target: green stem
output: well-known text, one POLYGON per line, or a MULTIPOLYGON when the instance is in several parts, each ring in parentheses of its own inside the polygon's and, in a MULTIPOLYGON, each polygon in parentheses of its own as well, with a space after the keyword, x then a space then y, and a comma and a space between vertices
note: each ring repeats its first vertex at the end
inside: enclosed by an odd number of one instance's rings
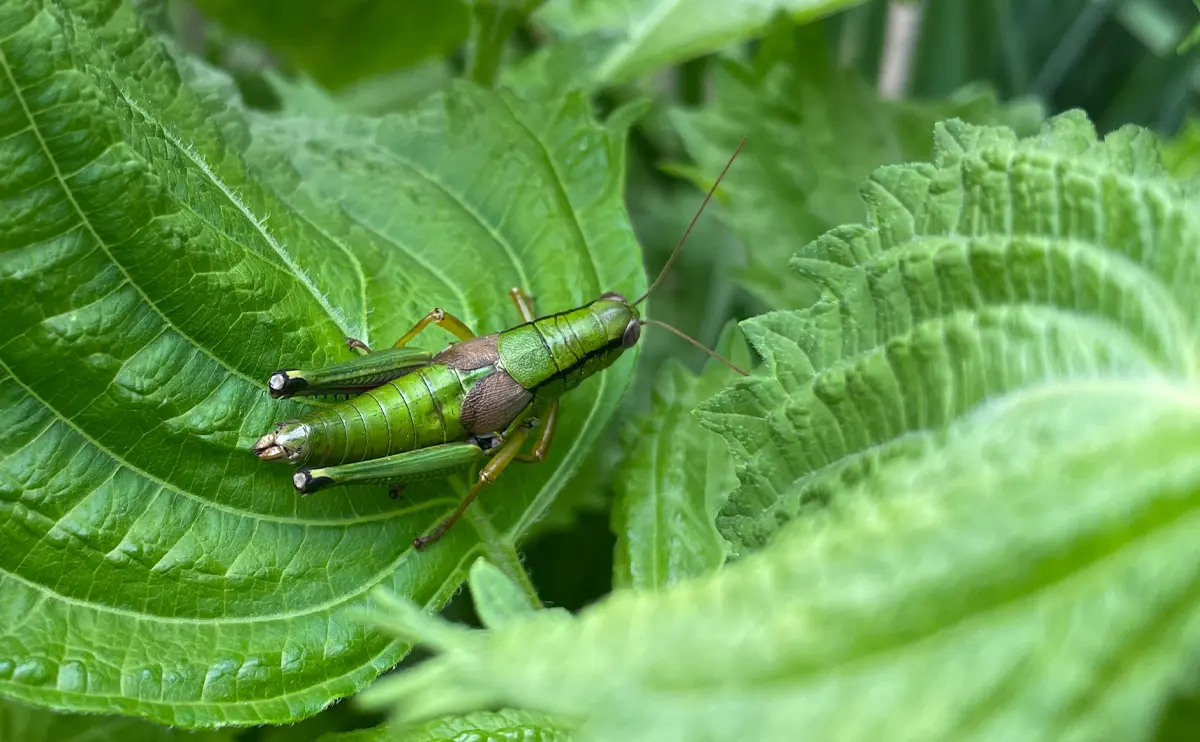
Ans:
POLYGON ((484 553, 488 561, 499 568, 522 589, 528 598, 531 605, 537 610, 542 610, 544 606, 532 582, 524 569, 514 543, 502 537, 492 523, 481 503, 477 500, 464 512, 464 517, 472 526, 480 536, 484 553))
POLYGON ((467 47, 466 73, 473 82, 485 87, 492 87, 496 80, 508 38, 519 24, 522 16, 507 9, 497 7, 481 6, 472 10, 472 26, 470 38, 467 47))
POLYGON ((994 6, 997 34, 999 38, 1003 63, 1010 87, 1010 95, 1015 96, 1026 93, 1029 83, 1029 74, 1027 64, 1027 49, 1021 32, 1014 20, 1015 16, 1012 6, 1011 0, 996 0, 994 6))
POLYGON ((679 69, 679 96, 682 103, 686 106, 691 107, 698 106, 705 101, 705 86, 707 70, 707 58, 701 57, 684 63, 679 69))
POLYGON ((1034 92, 1044 99, 1049 98, 1058 88, 1112 9, 1113 3, 1120 0, 1092 0, 1077 17, 1044 64, 1033 85, 1034 92))
POLYGON ((865 4, 852 7, 842 13, 843 18, 838 40, 837 57, 839 67, 845 69, 852 69, 858 64, 865 46, 865 41, 868 29, 870 6, 865 4))
POLYGON ((903 99, 909 88, 916 55, 916 47, 924 18, 925 0, 910 2, 899 0, 889 0, 884 43, 877 81, 878 92, 883 99, 903 99))

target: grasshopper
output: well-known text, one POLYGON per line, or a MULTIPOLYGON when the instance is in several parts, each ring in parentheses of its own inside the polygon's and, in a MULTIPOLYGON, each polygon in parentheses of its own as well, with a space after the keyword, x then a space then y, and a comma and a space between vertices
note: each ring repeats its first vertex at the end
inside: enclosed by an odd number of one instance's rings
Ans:
POLYGON ((744 144, 744 138, 711 188, 653 284, 635 302, 611 291, 580 307, 540 317, 534 313, 533 298, 518 286, 508 292, 522 323, 500 332, 479 336, 453 315, 438 307, 423 317, 390 348, 373 351, 358 339, 347 338, 349 347, 364 353, 353 360, 316 369, 284 369, 270 375, 267 385, 271 397, 346 395, 346 399, 280 423, 253 444, 252 451, 259 459, 284 461, 303 466, 292 475, 295 489, 304 496, 329 486, 362 483, 386 486, 396 498, 405 484, 452 475, 483 463, 473 485, 454 511, 426 535, 414 539, 413 546, 420 551, 438 540, 462 515, 484 486, 495 481, 511 462, 543 462, 553 442, 561 395, 610 365, 639 341, 643 324, 661 326, 709 353, 744 376, 746 372, 673 327, 641 316, 637 308, 661 282, 716 189, 744 144), (459 339, 437 354, 405 346, 433 323, 459 339), (530 454, 520 454, 535 428, 538 433, 530 454))

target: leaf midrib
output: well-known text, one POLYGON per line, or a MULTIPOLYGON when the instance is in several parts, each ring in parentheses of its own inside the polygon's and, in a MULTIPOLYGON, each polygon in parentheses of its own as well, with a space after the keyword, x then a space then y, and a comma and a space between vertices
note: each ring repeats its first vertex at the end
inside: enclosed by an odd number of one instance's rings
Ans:
MULTIPOLYGON (((87 607, 94 610, 143 619, 174 623, 219 623, 224 624, 247 623, 292 618, 335 607, 363 594, 381 582, 386 575, 397 571, 404 560, 416 551, 410 546, 357 590, 342 594, 339 598, 310 606, 306 612, 266 614, 257 616, 219 619, 171 617, 133 611, 129 609, 107 606, 63 595, 46 586, 33 582, 21 575, 4 569, 0 572, 38 591, 64 602, 87 607)), ((205 507, 225 510, 241 517, 287 523, 309 527, 336 527, 342 523, 314 523, 286 520, 281 517, 239 511, 220 504, 205 500, 152 476, 127 463, 97 442, 37 395, 20 380, 0 358, 0 365, 24 391, 41 404, 63 423, 74 430, 99 450, 114 459, 118 464, 166 488, 198 501, 205 507)), ((359 519, 354 522, 394 519, 437 506, 445 498, 435 498, 402 510, 359 519)))
POLYGON ((14 75, 2 47, 0 47, 0 66, 9 82, 13 87, 15 95, 46 158, 63 193, 80 220, 81 224, 130 286, 166 325, 230 374, 239 378, 256 387, 262 386, 246 374, 230 365, 181 330, 144 291, 131 277, 123 264, 117 261, 106 242, 101 238, 80 206, 62 174, 57 161, 49 147, 14 75))
MULTIPOLYGON (((199 624, 215 626, 242 625, 278 621, 286 621, 333 610, 340 606, 350 603, 381 584, 388 575, 399 572, 403 562, 417 552, 410 545, 394 559, 352 591, 341 593, 331 599, 305 606, 303 610, 258 614, 250 616, 215 617, 211 616, 171 616, 144 612, 65 595, 9 569, 0 568, 0 573, 15 581, 26 585, 37 592, 64 604, 81 607, 95 612, 121 616, 136 620, 167 624, 199 624)), ((416 508, 420 510, 431 509, 441 501, 435 500, 416 508)))
MULTIPOLYGON (((406 513, 410 510, 387 511, 368 516, 358 516, 348 519, 321 521, 241 510, 222 503, 204 498, 144 470, 102 444, 89 433, 35 392, 17 376, 1 357, 0 367, 28 395, 39 403, 57 419, 79 435, 89 444, 112 459, 118 465, 166 489, 199 503, 204 507, 225 512, 244 518, 307 527, 321 527, 348 526, 390 519, 406 513)), ((51 422, 42 432, 21 447, 27 446, 43 434, 55 423, 51 422)))
MULTIPOLYGON (((345 336, 350 336, 350 330, 341 312, 332 306, 293 259, 266 229, 264 225, 217 175, 198 154, 176 137, 166 125, 133 99, 122 89, 118 87, 118 91, 127 104, 148 122, 152 122, 172 146, 199 169, 237 211, 249 222, 264 241, 276 254, 294 277, 309 293, 329 318, 345 336)), ((262 258, 256 251, 247 249, 247 254, 262 258)), ((236 242, 231 236, 221 233, 232 242, 236 242)), ((251 380, 256 387, 263 386, 251 380)), ((47 156, 53 158, 47 150, 47 156)))
MULTIPOLYGON (((588 248, 579 218, 563 185, 563 179, 546 144, 516 113, 506 98, 501 94, 501 99, 514 121, 539 145, 554 176, 554 183, 571 217, 573 227, 579 239, 579 245, 591 268, 593 284, 599 286, 600 281, 595 256, 588 248)), ((513 526, 508 530, 507 535, 514 541, 527 531, 549 506, 551 498, 545 493, 557 493, 569 477, 563 473, 568 468, 560 464, 513 526)), ((588 431, 594 429, 593 421, 601 409, 610 378, 611 368, 606 372, 599 373, 598 389, 584 424, 563 459, 564 463, 578 458, 588 431)), ((562 112, 562 102, 555 111, 555 116, 562 112)), ((639 356, 636 347, 633 355, 635 363, 639 356)), ((596 431, 593 435, 599 435, 601 431, 596 431)))

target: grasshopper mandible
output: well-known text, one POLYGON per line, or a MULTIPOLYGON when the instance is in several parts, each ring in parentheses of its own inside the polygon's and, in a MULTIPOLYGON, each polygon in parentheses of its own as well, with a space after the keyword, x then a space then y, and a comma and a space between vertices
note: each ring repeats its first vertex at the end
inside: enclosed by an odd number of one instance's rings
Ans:
POLYGON ((281 460, 304 466, 293 475, 294 488, 304 495, 332 485, 366 483, 387 486, 395 497, 406 483, 445 477, 484 462, 472 487, 454 511, 427 535, 414 539, 413 546, 420 551, 439 539, 460 517, 485 485, 494 482, 512 461, 541 462, 547 455, 555 432, 560 396, 607 367, 639 341, 642 325, 651 324, 665 328, 709 353, 745 376, 744 371, 671 326, 640 317, 637 307, 662 281, 715 190, 745 143, 744 138, 709 191, 654 283, 634 302, 613 291, 577 308, 541 317, 535 315, 531 297, 518 287, 509 293, 523 324, 495 333, 477 336, 465 323, 439 307, 426 314, 389 349, 373 351, 359 340, 347 338, 348 346, 365 353, 350 361, 313 370, 284 369, 269 376, 268 391, 273 398, 343 394, 350 398, 279 423, 251 447, 261 460, 281 460), (405 347, 432 323, 454 334, 459 340, 437 354, 405 347), (531 454, 520 453, 535 427, 538 432, 531 454))

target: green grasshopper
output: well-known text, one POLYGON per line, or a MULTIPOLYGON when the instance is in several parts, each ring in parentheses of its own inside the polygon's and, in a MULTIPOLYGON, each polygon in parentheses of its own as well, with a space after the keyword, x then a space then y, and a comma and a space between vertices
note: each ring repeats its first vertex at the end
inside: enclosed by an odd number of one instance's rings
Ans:
POLYGON ((347 399, 277 424, 254 444, 251 451, 261 460, 280 460, 305 466, 294 473, 293 483, 298 493, 309 494, 327 486, 365 483, 387 486, 395 498, 406 483, 445 477, 484 462, 471 489, 454 511, 427 535, 414 539, 417 551, 435 542, 459 519, 484 486, 495 481, 512 461, 539 462, 546 458, 556 429, 560 396, 607 367, 639 341, 642 325, 655 324, 698 346, 745 376, 745 372, 675 328, 640 316, 637 307, 662 281, 709 200, 744 144, 743 140, 709 191, 655 282, 634 302, 611 291, 580 307, 541 317, 535 316, 532 297, 516 287, 509 294, 523 323, 501 332, 478 336, 460 320, 438 307, 422 318, 389 349, 373 351, 359 340, 347 338, 348 346, 365 353, 350 361, 313 370, 284 369, 269 376, 268 393, 273 397, 347 395, 347 399), (459 338, 437 354, 405 347, 432 323, 459 338), (534 428, 539 431, 530 455, 520 454, 534 428))

